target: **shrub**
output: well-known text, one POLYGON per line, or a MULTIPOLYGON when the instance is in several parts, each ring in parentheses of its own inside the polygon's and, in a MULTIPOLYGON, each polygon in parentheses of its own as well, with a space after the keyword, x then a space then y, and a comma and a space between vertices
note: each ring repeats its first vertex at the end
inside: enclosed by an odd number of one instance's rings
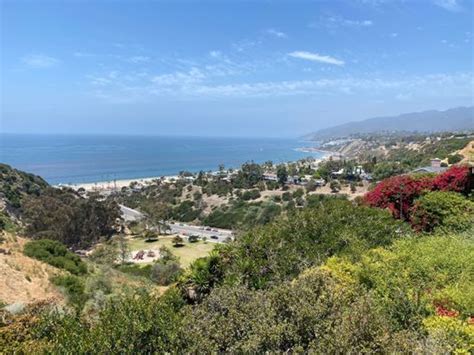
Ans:
POLYGON ((286 191, 288 192, 284 192, 281 197, 283 201, 291 201, 293 197, 291 193, 292 192, 286 191))
POLYGON ((86 300, 85 289, 83 281, 79 277, 72 275, 65 275, 63 276, 57 276, 52 279, 53 284, 63 288, 69 300, 69 302, 78 308, 81 309, 84 304, 86 300))
POLYGON ((248 190, 243 193, 241 197, 241 199, 245 201, 252 200, 259 198, 261 195, 259 190, 257 189, 251 189, 253 190, 248 190))
POLYGON ((150 278, 151 272, 151 265, 142 265, 130 263, 131 264, 124 264, 117 266, 117 269, 122 272, 131 275, 139 277, 150 278))
POLYGON ((154 264, 151 268, 150 276, 153 281, 160 285, 165 286, 177 280, 177 279, 182 272, 182 270, 179 263, 175 261, 162 262, 160 259, 158 262, 154 264))
POLYGON ((450 309, 462 319, 470 318, 474 305, 471 294, 474 288, 474 269, 472 261, 474 257, 474 245, 469 238, 442 235, 405 238, 395 241, 394 245, 387 249, 378 248, 368 252, 360 262, 350 265, 345 261, 339 258, 333 258, 325 265, 343 279, 362 284, 376 295, 379 300, 380 305, 390 313, 393 320, 398 326, 403 328, 422 327, 422 319, 428 315, 433 315, 437 313, 436 306, 441 304, 450 309))
POLYGON ((468 166, 453 166, 443 173, 436 176, 433 180, 433 189, 437 190, 458 192, 467 194, 471 191, 467 191, 468 186, 469 170, 468 166))
POLYGON ((403 175, 394 177, 384 180, 377 184, 373 190, 368 192, 364 197, 365 202, 370 206, 389 209, 395 218, 402 218, 406 220, 410 219, 410 211, 415 200, 425 192, 436 190, 468 193, 468 167, 464 166, 453 166, 445 172, 434 177, 424 175, 418 176, 403 175))
POLYGON ((341 187, 341 186, 338 180, 333 180, 330 182, 330 186, 331 192, 336 193, 340 191, 341 187))
POLYGON ((474 226, 474 202, 465 198, 460 194, 454 192, 437 191, 426 194, 417 199, 411 211, 411 217, 410 221, 413 227, 417 230, 430 232, 437 228, 441 228, 445 230, 458 232, 466 230, 474 226))
POLYGON ((226 266, 227 277, 245 283, 254 288, 261 288, 278 280, 283 280, 297 276, 304 268, 322 263, 326 258, 336 254, 344 254, 356 258, 368 248, 389 244, 401 234, 409 230, 409 226, 393 219, 388 212, 366 207, 354 207, 349 201, 333 198, 323 202, 316 208, 308 208, 293 212, 288 218, 280 218, 276 222, 240 235, 234 243, 229 244, 229 249, 224 247, 221 254, 226 266))
POLYGON ((25 246, 23 251, 25 255, 47 263, 51 265, 68 271, 73 274, 80 275, 87 273, 87 266, 80 258, 80 257, 71 252, 62 244, 60 242, 46 239, 40 239, 42 240, 29 241, 25 246))
POLYGON ((180 311, 184 303, 175 290, 171 290, 159 297, 144 293, 123 296, 106 302, 105 307, 100 311, 98 319, 92 323, 74 316, 73 314, 55 311, 45 313, 35 331, 35 338, 40 342, 49 346, 45 352, 58 354, 71 353, 72 349, 76 353, 121 353, 125 354, 142 353, 155 353, 178 352, 173 346, 176 341, 177 328, 182 317, 180 311))
POLYGON ((448 158, 448 162, 450 165, 458 163, 464 158, 462 155, 458 154, 453 154, 455 155, 449 155, 448 158))

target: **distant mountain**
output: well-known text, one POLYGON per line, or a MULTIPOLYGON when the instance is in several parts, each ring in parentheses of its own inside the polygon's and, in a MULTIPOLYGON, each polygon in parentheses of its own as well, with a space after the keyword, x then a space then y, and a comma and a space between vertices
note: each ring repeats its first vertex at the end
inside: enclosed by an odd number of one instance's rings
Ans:
POLYGON ((459 107, 441 111, 434 110, 404 114, 397 116, 380 117, 372 118, 361 121, 351 122, 324 129, 308 134, 303 138, 311 140, 319 140, 333 138, 343 137, 358 133, 397 132, 405 131, 412 132, 464 131, 467 130, 474 130, 474 107, 459 107))

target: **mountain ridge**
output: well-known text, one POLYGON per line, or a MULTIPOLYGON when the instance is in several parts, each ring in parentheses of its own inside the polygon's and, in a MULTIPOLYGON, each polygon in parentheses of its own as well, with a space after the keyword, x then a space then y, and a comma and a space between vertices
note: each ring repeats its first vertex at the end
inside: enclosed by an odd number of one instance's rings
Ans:
POLYGON ((303 136, 304 139, 313 140, 318 140, 334 138, 339 138, 359 133, 398 132, 422 132, 457 131, 474 130, 474 106, 459 107, 448 109, 443 111, 431 110, 401 114, 396 116, 385 116, 369 118, 364 120, 350 122, 318 130, 303 136))

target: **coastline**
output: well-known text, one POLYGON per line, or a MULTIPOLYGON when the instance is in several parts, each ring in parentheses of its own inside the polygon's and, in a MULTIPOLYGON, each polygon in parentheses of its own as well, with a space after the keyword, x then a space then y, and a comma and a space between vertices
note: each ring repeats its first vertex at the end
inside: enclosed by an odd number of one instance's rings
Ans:
POLYGON ((168 181, 172 179, 176 179, 180 176, 160 176, 158 177, 153 177, 137 178, 125 179, 106 181, 101 181, 84 183, 62 184, 57 184, 52 186, 59 188, 64 187, 72 188, 76 190, 83 189, 87 191, 113 191, 125 187, 129 187, 131 183, 136 183, 143 186, 151 183, 157 180, 161 180, 168 181))
MULTIPOLYGON (((169 182, 180 178, 180 175, 165 175, 163 176, 158 176, 134 178, 92 182, 82 183, 60 184, 56 184, 51 186, 58 188, 64 187, 71 188, 75 190, 83 189, 88 192, 103 192, 120 190, 124 187, 129 187, 132 183, 136 183, 140 187, 150 184, 158 180, 165 182, 169 182)), ((316 149, 308 152, 309 153, 315 153, 313 152, 323 153, 324 155, 314 160, 314 164, 318 165, 332 157, 337 157, 338 153, 316 149)), ((289 164, 295 161, 288 161, 284 164, 289 164)))

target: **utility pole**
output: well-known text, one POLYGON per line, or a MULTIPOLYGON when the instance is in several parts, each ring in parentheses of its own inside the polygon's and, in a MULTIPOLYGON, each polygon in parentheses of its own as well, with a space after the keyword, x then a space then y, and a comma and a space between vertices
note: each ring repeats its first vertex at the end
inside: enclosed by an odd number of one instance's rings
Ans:
POLYGON ((400 199, 399 199, 400 201, 400 219, 403 220, 403 193, 404 187, 403 182, 400 186, 400 195, 399 193, 400 199))

